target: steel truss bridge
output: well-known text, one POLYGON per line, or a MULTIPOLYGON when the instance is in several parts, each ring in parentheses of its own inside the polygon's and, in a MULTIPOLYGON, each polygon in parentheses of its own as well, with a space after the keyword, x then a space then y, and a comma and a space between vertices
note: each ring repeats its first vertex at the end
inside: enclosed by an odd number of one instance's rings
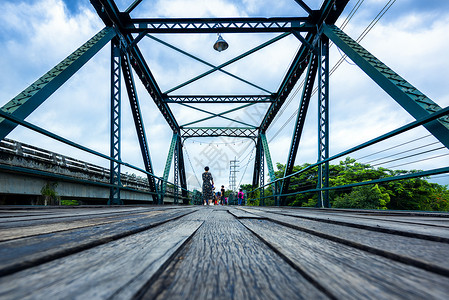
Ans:
MULTIPOLYGON (((93 6, 106 26, 79 48, 1 108, 0 139, 4 139, 17 125, 25 126, 71 145, 101 156, 97 153, 24 121, 30 114, 105 46, 109 43, 111 50, 111 111, 110 154, 110 204, 121 204, 120 191, 122 185, 120 176, 121 160, 121 81, 123 77, 131 109, 148 180, 154 203, 162 203, 172 162, 174 166, 174 185, 181 188, 182 198, 186 200, 187 188, 183 150, 183 140, 194 137, 210 137, 223 136, 254 139, 256 146, 256 153, 252 182, 254 186, 264 187, 264 169, 268 171, 274 195, 278 195, 277 204, 285 204, 285 195, 289 195, 290 180, 314 86, 318 86, 319 110, 319 149, 318 162, 310 167, 318 167, 318 183, 315 190, 319 195, 319 206, 329 207, 329 161, 417 126, 424 126, 444 147, 449 148, 449 127, 448 108, 443 109, 367 51, 334 24, 350 0, 325 0, 319 10, 313 10, 302 0, 294 0, 305 11, 306 17, 238 18, 191 18, 175 19, 153 18, 132 18, 131 13, 142 1, 138 0, 121 12, 112 0, 90 0, 93 6), (332 42, 417 121, 330 158, 329 156, 329 46, 332 42), (278 33, 276 37, 218 66, 213 65, 156 38, 151 34, 231 33, 252 33, 257 32, 278 33), (276 91, 268 91, 225 70, 225 67, 282 39, 288 35, 294 35, 301 45, 276 91), (146 37, 172 48, 207 65, 209 70, 167 91, 161 90, 139 46, 139 42, 146 37), (190 105, 196 103, 232 103, 243 104, 238 109, 262 103, 269 106, 257 127, 242 123, 240 127, 192 127, 204 119, 180 125, 172 112, 171 105, 190 105), (266 132, 299 79, 304 74, 305 81, 299 102, 299 108, 283 178, 275 178, 266 132), (144 125, 135 83, 136 76, 142 83, 172 130, 173 134, 165 169, 161 178, 154 174, 144 125), (237 95, 175 95, 175 91, 216 71, 224 73, 262 91, 262 95, 247 94, 237 95)), ((448 167, 425 172, 417 175, 429 175, 449 172, 448 167)), ((230 110, 217 114, 211 113, 207 119, 226 117, 230 110)))

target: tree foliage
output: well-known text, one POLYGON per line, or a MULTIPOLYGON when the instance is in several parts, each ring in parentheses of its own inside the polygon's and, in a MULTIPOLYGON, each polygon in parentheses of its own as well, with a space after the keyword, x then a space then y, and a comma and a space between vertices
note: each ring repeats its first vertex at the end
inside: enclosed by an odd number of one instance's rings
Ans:
MULTIPOLYGON (((433 183, 421 178, 392 181, 386 183, 365 185, 341 190, 330 190, 329 195, 331 207, 340 208, 379 209, 408 210, 443 211, 449 211, 449 187, 433 183)), ((394 170, 383 168, 375 168, 367 164, 360 163, 353 159, 348 157, 337 165, 329 165, 329 185, 333 187, 352 184, 406 174, 414 173, 419 171, 394 170)), ((317 167, 308 169, 311 164, 304 164, 300 166, 294 166, 293 173, 303 170, 307 170, 291 177, 289 192, 283 191, 283 194, 288 193, 285 204, 293 206, 316 206, 318 199, 316 192, 306 192, 317 187, 317 167)), ((276 177, 281 179, 284 175, 285 165, 277 163, 276 177)), ((272 194, 270 186, 265 191, 265 195, 272 194)), ((274 205, 273 200, 269 201, 265 200, 266 205, 274 205)))

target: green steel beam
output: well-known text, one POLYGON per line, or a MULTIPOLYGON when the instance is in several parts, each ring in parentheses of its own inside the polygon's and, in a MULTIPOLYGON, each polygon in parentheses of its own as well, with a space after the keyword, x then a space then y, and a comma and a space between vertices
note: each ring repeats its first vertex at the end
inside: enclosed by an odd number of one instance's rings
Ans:
MULTIPOLYGON (((261 158, 265 157, 265 161, 268 171, 270 178, 270 182, 273 183, 271 186, 273 194, 275 200, 275 204, 276 206, 279 202, 279 198, 278 194, 279 188, 278 181, 277 183, 270 152, 268 144, 266 137, 266 135, 261 133, 260 137, 262 144, 262 151, 264 152, 262 157, 261 158)), ((261 167, 262 169, 264 165, 262 163, 261 167)), ((263 185, 262 182, 261 180, 261 185, 263 185)))
MULTIPOLYGON (((115 30, 110 27, 106 27, 48 72, 37 80, 18 95, 3 106, 1 110, 23 120, 27 117, 60 87, 89 60, 113 38, 116 34, 115 30)), ((0 140, 6 137, 17 125, 3 118, 0 118, 0 140)))
POLYGON ((172 137, 172 139, 169 150, 164 170, 163 180, 161 184, 162 184, 161 195, 159 199, 159 204, 163 204, 163 198, 165 195, 168 179, 171 166, 174 155, 175 148, 178 141, 178 134, 174 133, 172 137))
POLYGON ((214 137, 223 136, 232 137, 249 138, 253 139, 257 138, 257 128, 232 127, 184 127, 186 128, 181 128, 182 138, 203 137, 214 137))
POLYGON ((187 181, 185 169, 185 165, 183 153, 183 144, 180 136, 178 134, 178 143, 177 141, 178 151, 177 153, 178 157, 178 170, 176 170, 179 174, 179 183, 181 187, 181 191, 183 199, 183 204, 187 205, 188 203, 189 205, 189 201, 187 198, 188 194, 187 193, 187 181))
POLYGON ((121 164, 116 162, 115 160, 121 161, 121 76, 121 63, 122 65, 120 43, 119 38, 114 38, 111 43, 111 90, 110 101, 111 105, 110 110, 110 156, 115 159, 110 161, 110 183, 112 186, 110 189, 110 195, 108 205, 122 205, 123 203, 120 196, 121 180, 121 164))
MULTIPOLYGON (((145 31, 152 33, 158 33, 162 34, 173 33, 243 33, 268 32, 291 32, 292 30, 309 32, 316 31, 316 25, 312 23, 308 17, 284 17, 266 18, 260 17, 254 18, 247 17, 243 18, 136 18, 128 19, 123 29, 127 32, 135 33, 145 31)), ((335 0, 326 0, 330 2, 335 0)))
MULTIPOLYGON (((283 180, 282 185, 280 189, 280 194, 284 193, 288 193, 289 188, 290 184, 290 177, 285 177, 292 173, 294 166, 295 161, 305 122, 310 101, 312 95, 313 89, 318 67, 318 60, 317 55, 311 54, 309 57, 309 64, 300 101, 295 126, 293 132, 289 153, 284 173, 285 180, 283 180)), ((281 201, 281 205, 285 205, 286 198, 282 196, 281 201)))
POLYGON ((124 11, 127 13, 129 13, 137 7, 142 1, 143 0, 136 0, 124 11))
POLYGON ((260 134, 260 136, 262 144, 266 162, 270 178, 271 183, 272 182, 276 181, 276 179, 272 161, 266 136, 265 134, 260 134))
POLYGON ((258 186, 259 176, 259 171, 260 167, 259 160, 260 142, 260 138, 257 138, 256 144, 255 155, 254 163, 253 174, 252 187, 254 188, 258 186))
MULTIPOLYGON (((432 113, 441 110, 441 107, 430 99, 384 64, 365 49, 336 26, 323 24, 323 32, 355 63, 374 81, 400 105, 417 120, 427 116, 432 113)), ((424 125, 423 126, 439 140, 443 145, 449 149, 449 117, 446 116, 424 125)))
MULTIPOLYGON (((318 162, 326 160, 329 156, 329 79, 329 40, 326 36, 322 35, 319 42, 318 73, 318 162)), ((318 166, 318 179, 317 188, 327 188, 329 184, 329 162, 327 162, 318 166)), ((318 205, 322 207, 330 207, 329 198, 329 191, 322 191, 318 193, 318 205)))
POLYGON ((181 105, 212 115, 211 117, 207 117, 196 121, 194 121, 180 126, 182 127, 187 126, 207 120, 217 117, 223 118, 232 122, 236 122, 246 126, 256 128, 255 126, 242 122, 231 118, 225 117, 222 115, 238 110, 254 105, 256 103, 251 103, 223 112, 222 112, 218 114, 212 113, 208 111, 192 106, 185 104, 181 104, 181 105))
POLYGON ((209 95, 193 95, 189 96, 185 95, 179 95, 167 96, 164 100, 164 102, 169 103, 231 103, 270 103, 274 102, 275 94, 262 96, 258 95, 217 95, 213 96, 209 95))
POLYGON ((147 34, 148 37, 168 47, 185 55, 202 63, 227 75, 245 83, 258 89, 265 92, 270 94, 271 92, 259 86, 239 77, 214 65, 195 56, 176 47, 151 35, 147 34))
MULTIPOLYGON (((141 112, 137 93, 130 64, 130 59, 128 53, 122 51, 122 73, 125 84, 127 91, 128 97, 138 139, 142 156, 146 171, 153 174, 153 168, 144 124, 141 112)), ((157 186, 154 176, 147 175, 148 182, 151 192, 154 192, 153 197, 153 203, 156 204, 158 203, 157 194, 157 186)))
MULTIPOLYGON (((273 102, 267 111, 259 127, 262 133, 266 132, 282 106, 304 71, 305 71, 308 65, 306 59, 310 51, 310 45, 315 46, 314 43, 317 39, 317 32, 309 32, 302 42, 302 46, 296 55, 278 89, 276 101, 273 102)), ((309 17, 317 26, 321 26, 324 21, 327 24, 333 24, 338 18, 343 11, 349 0, 324 0, 319 12, 318 10, 313 10, 309 17)), ((297 33, 296 37, 299 38, 297 33)))
POLYGON ((289 35, 291 33, 289 32, 280 35, 244 53, 218 66, 213 68, 212 69, 201 74, 196 77, 189 80, 165 92, 165 94, 171 93, 172 92, 185 86, 206 76, 239 60, 275 42, 289 35))

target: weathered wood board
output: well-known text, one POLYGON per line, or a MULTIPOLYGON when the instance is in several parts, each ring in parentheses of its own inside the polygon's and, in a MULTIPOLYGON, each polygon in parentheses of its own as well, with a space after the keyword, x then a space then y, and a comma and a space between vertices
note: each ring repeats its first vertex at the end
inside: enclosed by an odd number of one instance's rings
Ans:
MULTIPOLYGON (((250 209, 245 208, 244 210, 265 217, 274 222, 306 232, 363 250, 413 265, 429 270, 449 276, 449 243, 431 241, 414 237, 403 236, 390 233, 379 232, 374 228, 365 229, 342 225, 289 216, 284 214, 272 213, 266 210, 250 209)), ((433 230, 432 225, 429 230, 433 230)))
POLYGON ((0 208, 0 299, 329 299, 449 299, 449 214, 439 214, 395 212, 318 210, 312 209, 211 206, 123 206, 119 207, 39 208, 0 208))
POLYGON ((142 296, 143 299, 300 299, 322 299, 328 297, 278 256, 234 218, 223 209, 215 209, 189 243, 162 275, 155 283, 149 286, 142 296))

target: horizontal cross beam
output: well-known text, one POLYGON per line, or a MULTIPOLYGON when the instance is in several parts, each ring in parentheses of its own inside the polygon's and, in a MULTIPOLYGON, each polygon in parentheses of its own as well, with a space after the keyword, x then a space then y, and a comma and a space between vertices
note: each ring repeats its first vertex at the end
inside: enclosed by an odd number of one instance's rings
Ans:
POLYGON ((154 33, 242 33, 248 32, 252 33, 257 32, 287 32, 296 31, 307 32, 316 31, 316 26, 308 21, 308 17, 278 17, 276 18, 187 18, 167 19, 141 18, 131 19, 128 24, 124 26, 124 30, 135 33, 141 32, 154 33))
POLYGON ((216 137, 223 136, 232 137, 249 138, 253 139, 257 138, 258 132, 258 128, 230 127, 189 127, 187 128, 181 128, 181 138, 202 137, 216 137))
POLYGON ((211 96, 203 95, 199 96, 198 94, 194 96, 168 96, 163 100, 167 103, 262 103, 273 102, 275 97, 274 95, 256 96, 258 95, 239 95, 233 96, 225 95, 211 96))

